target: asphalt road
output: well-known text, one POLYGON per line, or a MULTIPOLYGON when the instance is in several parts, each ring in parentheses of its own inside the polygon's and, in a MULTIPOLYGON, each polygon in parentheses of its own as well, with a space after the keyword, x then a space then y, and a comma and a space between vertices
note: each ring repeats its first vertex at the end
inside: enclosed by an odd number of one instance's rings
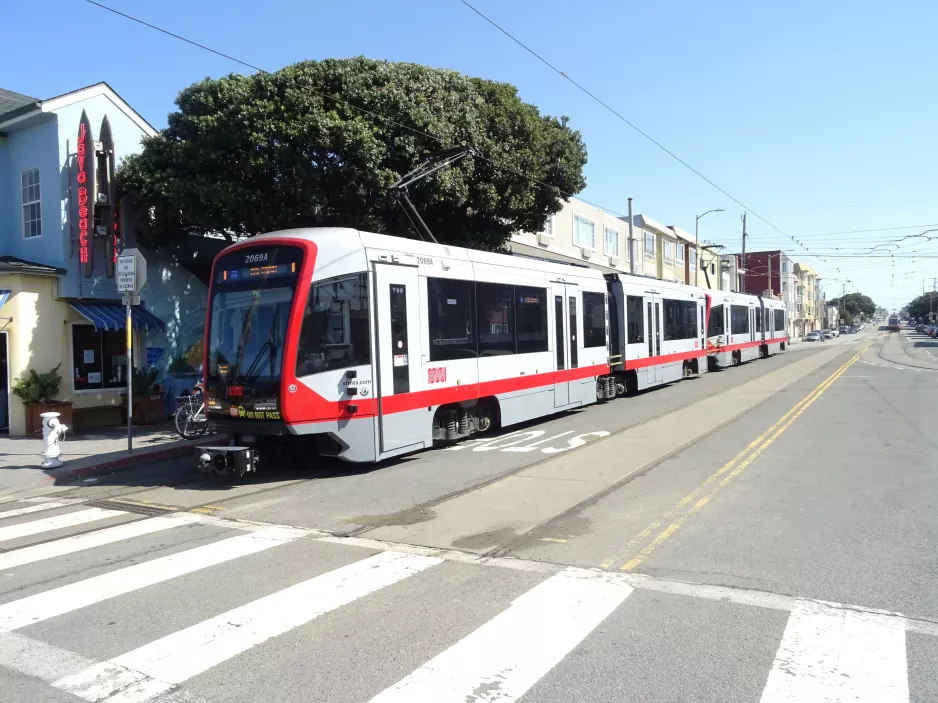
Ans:
POLYGON ((938 594, 934 498, 938 370, 930 369, 925 339, 867 330, 862 334, 815 345, 800 344, 783 355, 536 424, 493 438, 355 472, 344 466, 287 467, 237 486, 195 476, 187 462, 170 463, 83 483, 0 495, 0 700, 144 702, 419 701, 864 701, 938 701, 938 594))

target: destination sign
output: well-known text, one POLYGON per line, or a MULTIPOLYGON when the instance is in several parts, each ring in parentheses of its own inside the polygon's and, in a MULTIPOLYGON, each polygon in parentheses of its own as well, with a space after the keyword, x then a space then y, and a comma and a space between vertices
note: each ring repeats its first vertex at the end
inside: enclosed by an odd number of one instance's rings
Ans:
POLYGON ((295 276, 297 272, 297 262, 286 263, 271 265, 264 265, 230 269, 224 269, 219 272, 217 279, 218 282, 236 282, 244 280, 257 279, 265 279, 278 277, 295 276))

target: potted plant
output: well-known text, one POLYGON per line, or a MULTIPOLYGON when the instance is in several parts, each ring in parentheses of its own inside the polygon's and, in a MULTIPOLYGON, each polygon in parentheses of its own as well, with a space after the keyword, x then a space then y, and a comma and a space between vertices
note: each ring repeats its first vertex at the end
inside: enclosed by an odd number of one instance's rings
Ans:
MULTIPOLYGON (((152 424, 165 420, 167 416, 164 399, 164 394, 156 381, 159 374, 158 369, 152 367, 145 369, 134 368, 132 377, 133 407, 133 424, 152 424)), ((127 402, 126 392, 121 396, 126 413, 127 402)))
POLYGON ((26 434, 30 435, 42 432, 42 421, 41 414, 45 412, 60 412, 60 422, 68 426, 72 426, 72 403, 53 399, 60 390, 61 378, 59 372, 60 364, 51 370, 40 374, 32 368, 14 384, 11 390, 13 394, 22 400, 26 409, 26 434))

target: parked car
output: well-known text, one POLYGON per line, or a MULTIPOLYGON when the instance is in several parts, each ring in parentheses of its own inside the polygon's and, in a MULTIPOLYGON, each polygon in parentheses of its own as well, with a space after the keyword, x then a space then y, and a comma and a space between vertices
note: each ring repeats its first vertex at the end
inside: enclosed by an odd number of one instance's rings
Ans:
POLYGON ((819 331, 813 331, 808 333, 805 337, 805 342, 815 342, 824 341, 825 337, 819 331))
POLYGON ((851 327, 846 325, 841 325, 838 331, 842 334, 848 334, 850 333, 852 328, 851 327))
POLYGON ((836 336, 834 331, 830 329, 827 329, 823 330, 822 334, 825 339, 832 339, 836 336))

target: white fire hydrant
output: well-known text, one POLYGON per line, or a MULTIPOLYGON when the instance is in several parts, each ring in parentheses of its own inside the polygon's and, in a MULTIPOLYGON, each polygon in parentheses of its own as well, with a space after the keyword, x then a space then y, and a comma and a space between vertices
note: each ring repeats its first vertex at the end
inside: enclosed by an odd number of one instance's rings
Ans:
POLYGON ((44 451, 41 455, 44 460, 40 468, 57 468, 63 465, 60 459, 61 453, 60 441, 64 439, 68 430, 67 426, 59 422, 60 412, 45 412, 40 415, 42 419, 44 451))

